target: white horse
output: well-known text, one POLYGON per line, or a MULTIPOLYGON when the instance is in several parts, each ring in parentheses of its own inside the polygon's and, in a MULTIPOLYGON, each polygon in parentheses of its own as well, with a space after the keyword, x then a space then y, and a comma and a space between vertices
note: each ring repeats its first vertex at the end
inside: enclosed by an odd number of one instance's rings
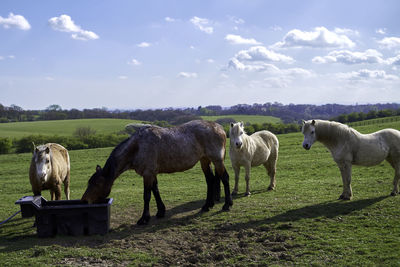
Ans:
POLYGON ((303 121, 302 132, 304 136, 303 147, 309 150, 315 141, 319 141, 329 149, 334 160, 337 164, 341 173, 343 184, 343 191, 339 199, 349 200, 352 198, 351 177, 351 173, 352 165, 371 166, 377 165, 386 159, 395 170, 395 174, 393 184, 393 190, 390 195, 394 196, 399 192, 398 187, 400 176, 400 131, 392 129, 385 129, 369 134, 362 134, 354 129, 340 123, 320 120, 311 120, 307 121, 303 121))
POLYGON ((266 169, 268 174, 270 177, 270 184, 267 190, 271 190, 275 189, 276 183, 275 175, 276 173, 276 165, 278 157, 279 142, 276 136, 270 132, 265 130, 254 133, 250 136, 245 133, 243 125, 243 121, 239 123, 231 123, 230 132, 230 148, 229 152, 231 161, 235 174, 235 185, 232 194, 233 195, 237 194, 238 190, 238 186, 240 167, 244 166, 245 169, 246 191, 245 195, 250 195, 249 181, 250 177, 250 171, 251 167, 263 164, 266 169))

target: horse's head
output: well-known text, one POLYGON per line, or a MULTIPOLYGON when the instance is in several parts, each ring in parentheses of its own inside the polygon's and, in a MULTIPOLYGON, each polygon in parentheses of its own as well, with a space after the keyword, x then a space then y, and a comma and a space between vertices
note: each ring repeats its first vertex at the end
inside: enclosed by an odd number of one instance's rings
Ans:
POLYGON ((315 120, 309 121, 304 121, 303 119, 302 132, 304 136, 303 147, 304 148, 308 150, 309 150, 313 144, 316 140, 315 125, 315 120))
POLYGON ((96 171, 91 177, 88 182, 88 186, 86 190, 81 199, 82 201, 87 202, 90 204, 95 203, 101 202, 102 200, 106 199, 108 195, 109 195, 111 190, 111 186, 107 180, 103 172, 102 168, 98 165, 97 164, 96 171))
POLYGON ((39 146, 34 148, 33 155, 32 159, 33 159, 36 169, 36 175, 40 183, 44 183, 48 180, 49 174, 51 170, 51 155, 50 148, 47 146, 42 145, 44 146, 39 146))
POLYGON ((245 133, 244 129, 243 122, 239 122, 237 123, 231 123, 230 128, 230 133, 229 135, 231 146, 233 146, 237 149, 239 149, 242 147, 243 143, 242 137, 245 133))

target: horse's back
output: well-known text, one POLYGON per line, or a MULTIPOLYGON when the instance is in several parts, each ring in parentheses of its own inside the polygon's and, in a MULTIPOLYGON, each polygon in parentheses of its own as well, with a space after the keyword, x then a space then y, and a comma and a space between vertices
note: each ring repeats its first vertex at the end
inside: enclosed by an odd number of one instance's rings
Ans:
POLYGON ((277 135, 275 135, 269 131, 265 130, 261 131, 256 132, 250 136, 252 138, 257 142, 260 144, 264 144, 271 150, 279 147, 279 142, 276 136, 277 135))
POLYGON ((58 171, 61 178, 62 180, 66 177, 70 170, 70 160, 69 156, 68 151, 66 148, 59 144, 55 143, 49 143, 45 145, 50 148, 52 157, 51 155, 52 166, 53 170, 54 170, 58 171))
POLYGON ((169 173, 187 170, 193 167, 201 158, 206 157, 212 161, 219 160, 223 160, 225 152, 225 133, 220 125, 211 122, 201 121, 192 121, 173 128, 150 127, 145 129, 138 133, 139 139, 139 149, 136 155, 141 155, 135 159, 140 162, 141 168, 152 170, 161 173, 169 173))

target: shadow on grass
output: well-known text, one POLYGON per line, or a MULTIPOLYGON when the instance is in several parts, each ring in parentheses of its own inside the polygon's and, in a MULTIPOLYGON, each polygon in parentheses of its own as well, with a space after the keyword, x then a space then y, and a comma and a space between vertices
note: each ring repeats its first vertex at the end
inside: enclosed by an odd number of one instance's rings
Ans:
MULTIPOLYGON (((202 199, 185 203, 167 210, 164 218, 158 219, 153 215, 149 224, 145 226, 139 226, 135 223, 129 224, 124 224, 111 230, 107 235, 101 236, 83 236, 72 237, 58 236, 51 238, 37 238, 36 235, 29 234, 32 230, 32 224, 29 223, 26 227, 21 229, 17 232, 9 231, 5 234, 3 229, 0 233, 0 253, 23 250, 31 248, 34 246, 47 246, 55 244, 66 247, 73 247, 78 245, 94 247, 110 242, 110 240, 120 240, 133 235, 145 233, 155 233, 160 230, 183 225, 189 225, 202 214, 201 208, 205 200, 202 199)), ((381 196, 381 197, 351 201, 338 201, 326 202, 295 209, 289 210, 283 213, 263 219, 230 224, 229 222, 218 227, 216 231, 234 231, 271 224, 276 224, 282 222, 292 222, 304 219, 309 219, 321 217, 332 218, 337 216, 349 214, 355 211, 361 210, 385 199, 390 196, 381 196)), ((10 229, 21 224, 21 219, 17 219, 14 223, 10 222, 10 229)), ((221 209, 221 202, 215 205, 213 209, 221 209)))
POLYGON ((303 219, 311 219, 321 217, 329 218, 333 218, 341 215, 345 215, 349 214, 353 212, 362 210, 391 196, 382 196, 375 198, 358 200, 354 201, 344 201, 340 200, 321 203, 287 211, 283 213, 267 218, 259 220, 251 220, 246 222, 227 225, 221 226, 221 230, 233 230, 246 229, 250 227, 255 227, 263 225, 274 224, 284 222, 292 222, 297 221, 303 219))

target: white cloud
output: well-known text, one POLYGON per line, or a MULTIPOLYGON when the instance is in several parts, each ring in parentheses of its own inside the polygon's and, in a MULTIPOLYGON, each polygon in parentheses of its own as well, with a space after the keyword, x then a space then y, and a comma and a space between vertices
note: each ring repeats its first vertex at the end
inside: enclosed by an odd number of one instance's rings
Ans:
POLYGON ((290 57, 270 50, 263 46, 255 46, 246 50, 242 50, 238 52, 235 56, 236 59, 242 62, 280 62, 287 63, 289 64, 294 62, 294 59, 290 57))
POLYGON ((151 46, 151 44, 147 42, 143 42, 139 44, 136 45, 141 48, 146 48, 151 46))
POLYGON ((379 41, 377 41, 379 45, 380 43, 381 48, 391 49, 400 47, 400 38, 398 37, 386 37, 379 41))
POLYGON ((127 78, 129 77, 122 75, 118 76, 118 79, 123 80, 129 79, 127 78))
POLYGON ((46 79, 45 80, 49 81, 53 81, 56 79, 54 77, 48 76, 44 78, 46 79))
POLYGON ((309 70, 301 68, 297 68, 281 69, 272 64, 270 64, 263 62, 258 62, 257 64, 249 63, 251 64, 240 62, 237 58, 232 58, 229 63, 228 67, 232 69, 241 71, 260 72, 270 75, 275 78, 280 77, 280 79, 286 79, 303 78, 307 78, 314 77, 315 73, 309 70))
POLYGON ((387 29, 385 28, 380 28, 376 30, 376 33, 384 35, 385 34, 386 34, 387 29))
POLYGON ((227 34, 225 38, 228 42, 232 44, 247 45, 257 45, 261 44, 261 43, 252 38, 248 39, 242 37, 238 35, 231 34, 227 34))
POLYGON ((339 78, 351 80, 388 80, 390 81, 399 79, 399 77, 395 75, 388 74, 383 70, 376 70, 360 69, 362 70, 345 73, 339 73, 335 75, 339 78))
POLYGON ((400 54, 395 57, 389 58, 386 60, 387 64, 394 65, 400 65, 400 54))
POLYGON ((268 28, 271 29, 273 31, 282 31, 283 30, 282 27, 275 25, 268 28))
POLYGON ((344 28, 335 28, 334 31, 335 33, 340 34, 351 35, 358 36, 360 35, 358 31, 350 29, 344 28))
POLYGON ((2 26, 6 29, 12 28, 15 28, 23 30, 29 30, 31 27, 28 21, 21 15, 14 15, 13 13, 9 13, 9 16, 6 18, 4 18, 0 16, 0 25, 4 25, 2 26))
POLYGON ((330 48, 334 47, 343 48, 350 48, 355 47, 355 43, 348 38, 345 34, 330 31, 324 27, 316 27, 314 30, 309 32, 296 29, 289 31, 285 36, 282 42, 278 42, 272 46, 278 48, 296 48, 301 47, 324 48, 330 48))
POLYGON ((197 76, 197 73, 181 72, 179 73, 178 73, 177 77, 182 78, 197 78, 198 74, 197 76))
POLYGON ((127 65, 128 63, 128 65, 137 66, 141 65, 141 61, 140 63, 139 61, 135 59, 130 59, 132 60, 128 61, 127 65))
POLYGON ((236 24, 241 25, 239 24, 243 24, 246 22, 242 19, 234 16, 228 16, 229 20, 236 24))
POLYGON ((333 63, 354 64, 358 64, 367 63, 371 64, 376 63, 384 63, 381 53, 373 49, 369 49, 364 52, 354 52, 347 50, 331 51, 327 56, 321 57, 319 56, 312 59, 313 63, 333 63))
POLYGON ((169 17, 165 17, 165 21, 168 22, 174 22, 177 21, 173 18, 169 17))
POLYGON ((84 30, 79 26, 74 23, 70 16, 66 15, 60 15, 62 16, 50 18, 49 21, 48 21, 53 30, 64 32, 72 33, 71 36, 73 39, 86 41, 89 40, 94 40, 99 38, 99 36, 95 33, 90 31, 84 30))
POLYGON ((0 56, 0 60, 11 59, 15 59, 15 56, 13 55, 9 55, 7 56, 0 56))
POLYGON ((200 18, 196 16, 192 18, 191 17, 190 22, 194 25, 200 30, 208 34, 212 34, 213 32, 213 27, 209 26, 210 22, 209 20, 204 18, 200 18))

